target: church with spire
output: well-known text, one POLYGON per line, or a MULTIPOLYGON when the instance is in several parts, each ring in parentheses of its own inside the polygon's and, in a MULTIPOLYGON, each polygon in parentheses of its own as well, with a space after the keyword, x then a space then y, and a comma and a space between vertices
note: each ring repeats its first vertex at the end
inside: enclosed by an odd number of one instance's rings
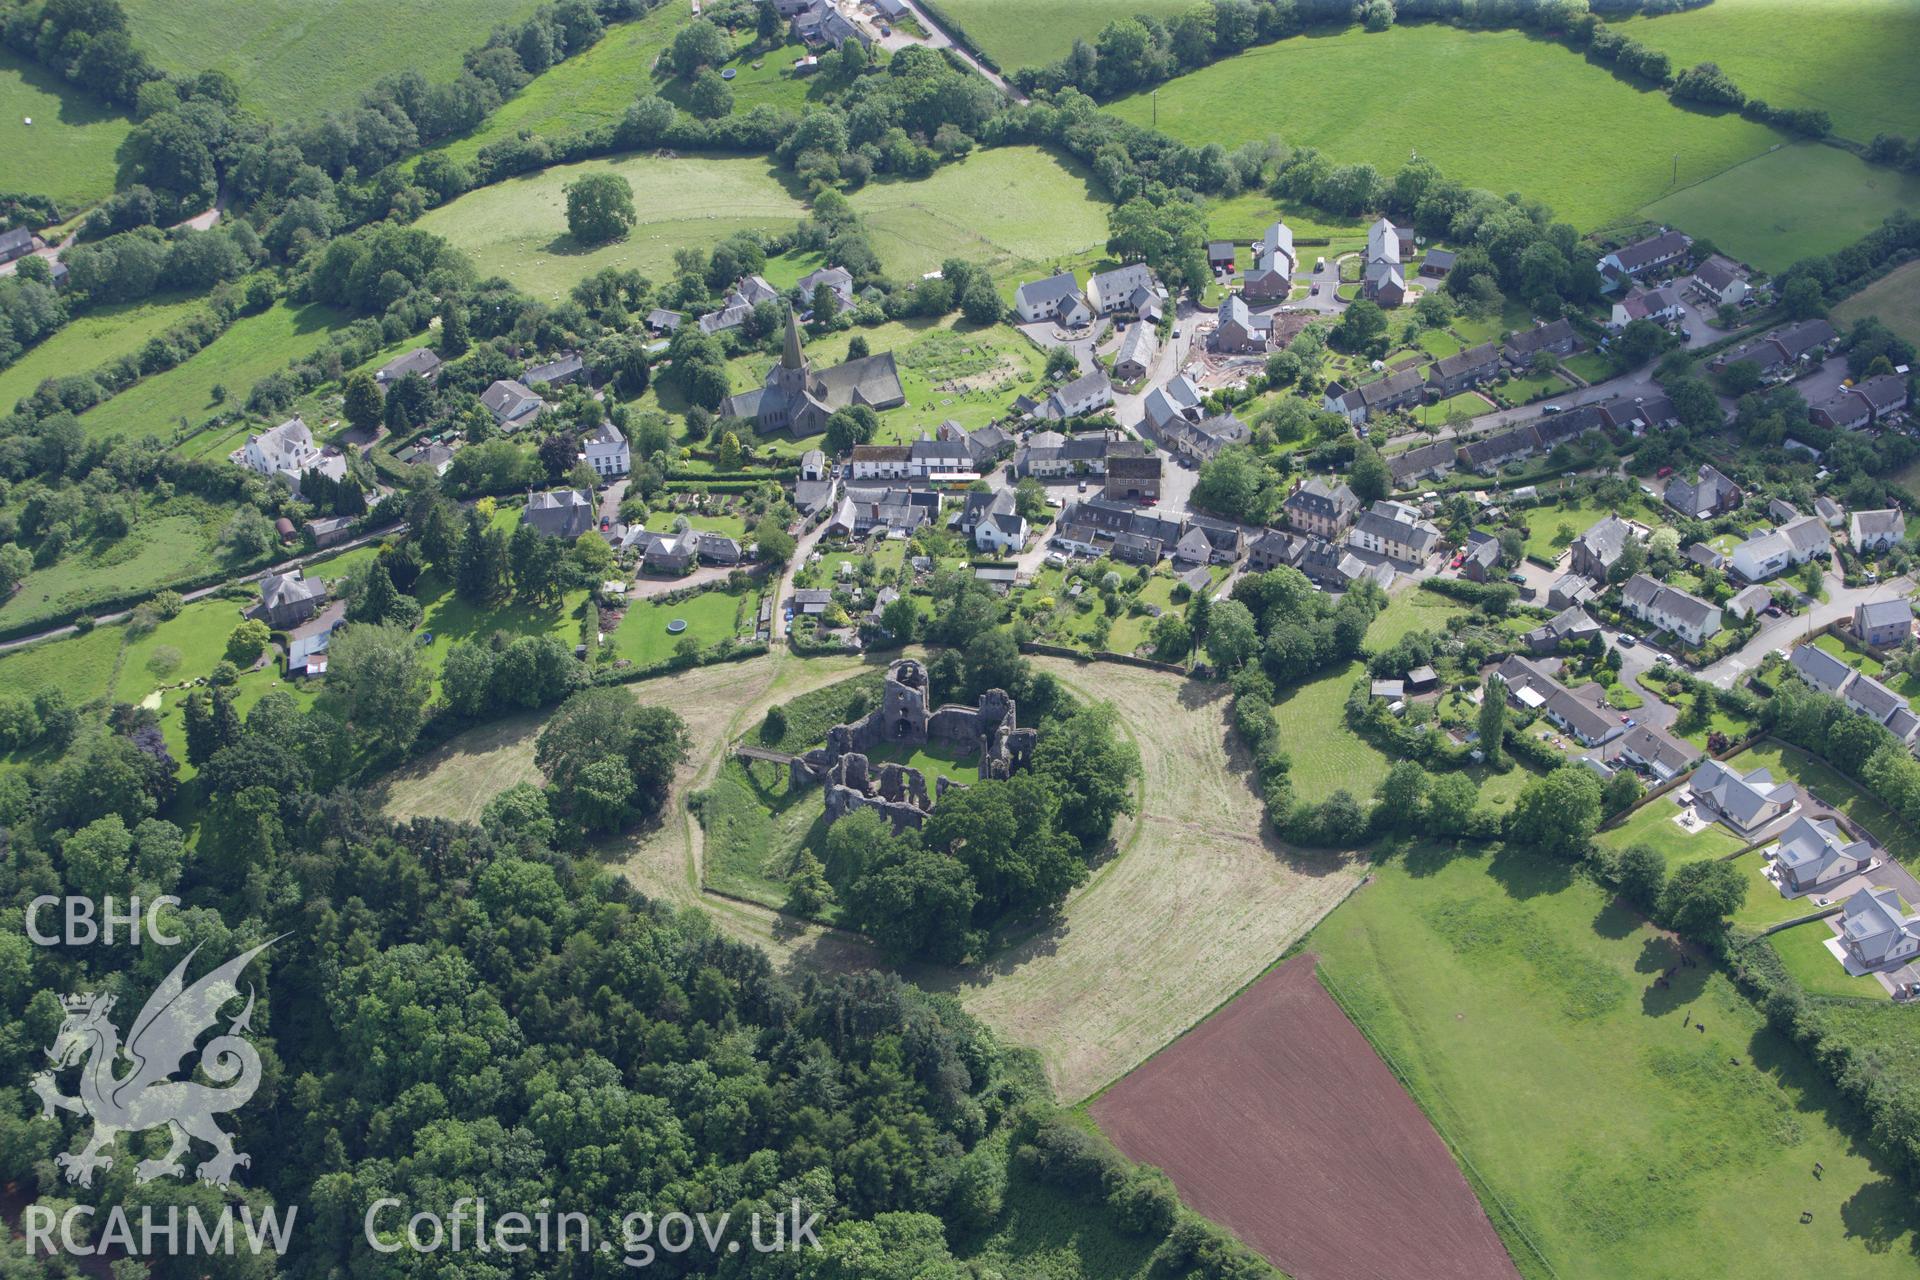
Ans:
POLYGON ((816 371, 803 351, 797 318, 788 310, 782 358, 767 374, 762 388, 729 397, 720 407, 721 416, 753 420, 758 433, 785 431, 799 437, 821 432, 833 411, 862 404, 878 412, 905 404, 905 395, 892 351, 857 359, 816 371))

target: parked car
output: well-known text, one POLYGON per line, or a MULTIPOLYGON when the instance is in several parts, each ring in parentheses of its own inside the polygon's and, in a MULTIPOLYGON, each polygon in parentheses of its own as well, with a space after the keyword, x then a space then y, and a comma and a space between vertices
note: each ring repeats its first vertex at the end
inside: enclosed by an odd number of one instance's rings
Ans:
POLYGON ((1562 413, 1562 405, 1550 403, 1543 406, 1542 413, 1546 415, 1552 415, 1562 413))
POLYGON ((1657 472, 1657 478, 1666 478, 1672 475, 1674 470, 1673 466, 1663 466, 1657 472))
POLYGON ((1631 634, 1623 633, 1618 638, 1617 643, 1620 648, 1632 648, 1637 646, 1638 642, 1637 638, 1631 634))
POLYGON ((1518 572, 1514 572, 1507 575, 1507 581, 1516 584, 1522 584, 1526 581, 1523 574, 1518 572))

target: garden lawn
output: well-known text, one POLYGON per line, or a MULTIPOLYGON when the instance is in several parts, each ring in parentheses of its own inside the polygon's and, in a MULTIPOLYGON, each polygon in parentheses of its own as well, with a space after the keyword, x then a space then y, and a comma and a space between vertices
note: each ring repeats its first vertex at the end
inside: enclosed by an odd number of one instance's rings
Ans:
POLYGON ((1554 541, 1562 525, 1570 527, 1576 538, 1610 513, 1606 508, 1585 503, 1572 507, 1553 505, 1536 506, 1517 513, 1528 529, 1526 554, 1550 562, 1556 560, 1566 549, 1568 543, 1554 541))
POLYGON ((90 437, 102 439, 137 438, 150 435, 176 443, 182 419, 196 429, 217 411, 235 412, 244 403, 254 383, 320 348, 331 330, 347 322, 347 315, 319 303, 298 306, 283 302, 258 315, 240 318, 210 344, 181 365, 142 380, 81 415, 79 421, 90 437), (225 404, 216 405, 211 395, 215 385, 226 388, 225 404))
POLYGON ((1750 842, 1733 834, 1724 826, 1717 823, 1691 835, 1674 821, 1680 810, 1672 793, 1654 799, 1637 810, 1621 825, 1600 833, 1598 843, 1619 851, 1637 845, 1647 845, 1665 857, 1669 870, 1684 864, 1733 854, 1750 842))
POLYGON ((946 165, 921 180, 875 180, 850 196, 889 277, 911 279, 938 268, 946 258, 960 257, 986 267, 997 275, 1030 267, 1048 267, 1061 258, 1093 251, 1105 243, 1108 233, 1106 209, 1096 182, 1085 169, 1040 147, 1016 146, 977 150, 958 164, 946 165))
POLYGON ((1008 70, 1052 62, 1068 52, 1075 38, 1084 38, 1091 44, 1108 22, 1145 13, 1169 22, 1190 7, 1184 0, 1052 0, 1041 6, 1013 0, 933 0, 926 7, 936 22, 956 26, 999 66, 1008 70))
POLYGON ((1390 648, 1406 635, 1415 631, 1445 632, 1449 618, 1464 616, 1470 612, 1469 608, 1457 602, 1430 592, 1414 589, 1394 595, 1386 608, 1376 615, 1367 632, 1366 645, 1370 651, 1378 652, 1390 648))
POLYGON ((1731 919, 1738 927, 1757 930, 1808 915, 1822 909, 1813 899, 1815 895, 1790 899, 1782 895, 1776 885, 1765 876, 1767 860, 1760 849, 1741 855, 1733 863, 1744 875, 1748 883, 1747 898, 1731 919))
POLYGON ((45 379, 82 374, 120 357, 138 352, 149 340, 197 312, 203 304, 202 298, 189 297, 103 307, 76 317, 45 340, 26 350, 15 362, 0 371, 0 407, 8 410, 33 393, 45 379))
POLYGON ((1611 358, 1599 352, 1589 351, 1565 357, 1561 361, 1563 368, 1590 384, 1601 382, 1613 377, 1619 370, 1611 358))
POLYGON ((114 692, 116 700, 138 705, 152 691, 167 685, 187 683, 210 674, 217 663, 224 659, 227 636, 245 620, 242 602, 211 597, 184 605, 177 616, 164 622, 145 636, 128 640, 114 692), (165 649, 177 655, 177 663, 167 664, 165 649))
POLYGON ((1911 262, 1897 269, 1835 306, 1832 313, 1835 323, 1850 326, 1864 316, 1876 316, 1908 341, 1920 344, 1920 262, 1911 262))
MULTIPOLYGON (((1354 29, 1264 45, 1171 81, 1157 89, 1159 128, 1190 144, 1218 142, 1228 147, 1277 135, 1295 146, 1316 146, 1334 163, 1370 163, 1391 176, 1415 150, 1457 181, 1499 193, 1515 191, 1550 205, 1559 217, 1587 229, 1615 221, 1672 190, 1676 155, 1681 184, 1698 181, 1763 152, 1783 135, 1737 118, 1678 110, 1661 94, 1627 84, 1565 48, 1518 31, 1477 31, 1420 23, 1373 34, 1354 29)), ((1152 124, 1153 94, 1143 93, 1114 104, 1113 111, 1139 125, 1152 124)))
POLYGON ((48 195, 65 211, 100 200, 115 190, 118 165, 116 152, 131 130, 132 122, 124 115, 65 83, 59 76, 11 50, 0 50, 0 190, 48 195))
MULTIPOLYGON (((1212 237, 1230 239, 1240 244, 1243 256, 1251 243, 1260 239, 1275 220, 1284 220, 1293 231, 1303 270, 1311 269, 1316 258, 1365 250, 1367 224, 1361 221, 1341 221, 1314 207, 1290 201, 1279 201, 1266 192, 1255 191, 1215 201, 1209 208, 1209 232, 1212 237)), ((1251 259, 1240 255, 1238 264, 1243 272, 1251 259)))
POLYGON ((1875 977, 1851 977, 1824 944, 1835 936, 1826 920, 1816 920, 1768 936, 1765 943, 1772 947, 1790 976, 1809 994, 1861 998, 1871 1000, 1890 1001, 1890 996, 1875 977))
POLYGON ((416 225, 443 236, 472 255, 481 276, 500 275, 547 303, 562 300, 575 283, 607 267, 631 268, 658 282, 671 278, 674 250, 683 247, 709 247, 739 231, 783 232, 805 215, 805 207, 764 158, 707 156, 670 157, 647 154, 561 165, 479 188, 425 214, 416 225), (564 186, 585 174, 610 171, 630 181, 639 218, 627 237, 602 247, 576 244, 566 227, 564 186))
POLYGON ((1463 392, 1434 403, 1423 403, 1413 408, 1415 419, 1424 424, 1444 426, 1458 419, 1465 420, 1493 411, 1494 406, 1482 396, 1474 392, 1463 392))
POLYGON ((1920 131, 1920 70, 1910 53, 1920 45, 1920 5, 1910 0, 1795 0, 1789 8, 1774 0, 1716 0, 1710 5, 1650 19, 1634 19, 1611 25, 1650 47, 1668 53, 1676 70, 1712 60, 1747 94, 1781 108, 1812 108, 1828 112, 1837 135, 1863 143, 1882 131, 1908 136, 1920 131))
POLYGON ((481 609, 457 597, 449 584, 430 571, 419 579, 414 594, 423 606, 423 620, 416 634, 417 639, 432 632, 432 642, 422 644, 422 655, 432 674, 436 696, 440 691, 440 672, 451 644, 463 641, 480 641, 499 631, 512 638, 550 634, 562 641, 570 652, 580 641, 580 628, 588 593, 583 589, 568 591, 560 603, 534 608, 516 600, 481 609))
POLYGON ((321 8, 299 0, 124 0, 133 38, 163 70, 187 76, 208 69, 228 72, 239 86, 243 104, 269 119, 291 121, 351 107, 375 80, 416 69, 433 85, 453 79, 461 69, 463 54, 483 44, 494 25, 524 18, 536 7, 532 0, 463 0, 456 10, 434 0, 334 0, 321 8))
POLYGON ((1873 1278, 1912 1274, 1911 1192, 1846 1125, 1850 1114, 1799 1051, 1775 1033, 1721 971, 1706 966, 1681 968, 1670 986, 1653 984, 1679 957, 1672 944, 1570 867, 1512 850, 1419 850, 1382 867, 1308 936, 1325 980, 1453 1148, 1524 1274, 1574 1280, 1664 1280, 1697 1274, 1705 1258, 1715 1274, 1873 1278))
POLYGON ((1697 237, 1708 237, 1727 254, 1775 273, 1803 258, 1829 253, 1849 245, 1880 225, 1895 209, 1920 207, 1920 178, 1868 163, 1837 147, 1801 142, 1755 158, 1644 206, 1640 213, 1646 218, 1677 226, 1697 237))
POLYGON ((1550 372, 1543 374, 1531 374, 1511 378, 1505 383, 1493 388, 1494 394, 1515 405, 1524 405, 1568 389, 1569 385, 1558 373, 1550 372))
POLYGON ((1298 800, 1316 804, 1342 788, 1364 802, 1387 773, 1391 761, 1384 753, 1354 733, 1345 720, 1345 702, 1356 680, 1366 679, 1365 665, 1355 661, 1276 695, 1274 711, 1280 730, 1280 743, 1291 758, 1291 777, 1298 800))
POLYGON ((114 672, 125 631, 118 626, 101 627, 85 634, 71 635, 0 652, 0 693, 30 698, 44 688, 59 688, 73 706, 110 695, 114 672))
POLYGON ((702 651, 737 634, 744 604, 745 616, 751 618, 758 606, 758 593, 751 591, 739 595, 715 588, 673 603, 636 601, 607 638, 617 656, 629 659, 637 666, 646 667, 671 659, 682 641, 691 638, 702 651), (678 635, 668 633, 668 622, 677 619, 687 622, 686 630, 678 635))

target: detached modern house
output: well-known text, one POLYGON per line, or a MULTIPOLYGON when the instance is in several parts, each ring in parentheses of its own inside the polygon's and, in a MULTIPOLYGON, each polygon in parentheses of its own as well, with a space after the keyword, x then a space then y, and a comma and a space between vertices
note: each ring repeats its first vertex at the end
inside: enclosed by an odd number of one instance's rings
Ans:
POLYGON ((1904 513, 1897 509, 1879 509, 1852 513, 1849 519, 1849 542, 1855 552, 1861 555, 1880 551, 1899 545, 1904 541, 1905 531, 1904 513))
POLYGON ((1818 424, 1835 429, 1856 430, 1880 423, 1909 406, 1908 380, 1897 374, 1883 374, 1862 381, 1856 385, 1842 390, 1810 411, 1810 418, 1818 424))
POLYGON ((1266 351, 1272 332, 1272 319, 1270 315, 1252 313, 1241 294, 1229 294, 1222 300, 1217 313, 1215 340, 1216 348, 1225 352, 1243 354, 1258 354, 1266 351))
POLYGON ((1864 841, 1849 841, 1832 819, 1814 820, 1802 814, 1789 826, 1771 852, 1780 877, 1779 883, 1782 894, 1789 897, 1811 891, 1821 885, 1852 876, 1867 870, 1874 862, 1872 846, 1864 841))
POLYGON ((1803 516, 1766 532, 1754 534, 1738 545, 1729 557, 1731 568, 1749 582, 1767 581, 1788 569, 1828 555, 1830 551, 1830 532, 1824 522, 1814 516, 1803 516))
POLYGON ((1081 292, 1076 277, 1070 272, 1062 272, 1043 280, 1020 285, 1015 294, 1015 308, 1023 321, 1030 323, 1053 320, 1069 328, 1077 328, 1091 320, 1093 314, 1081 292))
POLYGON ((1676 475, 1670 482, 1663 497, 1667 505, 1684 515, 1697 519, 1706 520, 1736 509, 1745 497, 1739 486, 1710 464, 1701 465, 1694 481, 1676 475))
POLYGON ((1851 968, 1872 971, 1904 965, 1920 955, 1920 917, 1903 917, 1900 912, 1900 897, 1893 889, 1867 887, 1849 898, 1841 914, 1838 941, 1851 968))
POLYGON ((533 421, 544 408, 544 401, 527 386, 518 380, 497 380, 481 395, 481 402, 503 431, 511 432, 533 421))
POLYGON ((1243 275, 1241 290, 1246 299, 1263 302, 1284 302, 1289 298, 1297 263, 1292 232, 1283 221, 1269 225, 1262 239, 1253 248, 1254 265, 1243 275))
POLYGON ((1726 764, 1709 758, 1694 774, 1690 786, 1695 803, 1710 810, 1737 834, 1751 839, 1763 828, 1787 814, 1798 804, 1798 789, 1790 782, 1774 782, 1768 769, 1758 768, 1743 776, 1726 764))
POLYGON ((1721 629, 1721 610, 1718 606, 1660 582, 1643 573, 1630 579, 1622 593, 1623 608, 1631 615, 1652 627, 1672 633, 1690 645, 1699 646, 1721 629))

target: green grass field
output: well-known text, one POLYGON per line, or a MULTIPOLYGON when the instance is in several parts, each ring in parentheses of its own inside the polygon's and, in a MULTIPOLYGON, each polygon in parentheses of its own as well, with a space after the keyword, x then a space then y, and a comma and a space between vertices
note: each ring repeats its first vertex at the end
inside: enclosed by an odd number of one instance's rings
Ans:
POLYGON ((558 301, 576 282, 606 267, 632 268, 657 281, 670 277, 674 249, 712 245, 740 230, 782 231, 806 214, 803 205, 764 158, 632 156, 559 166, 478 189, 424 215, 416 225, 441 235, 471 254, 482 276, 499 274, 544 301, 558 301), (565 225, 565 185, 581 175, 610 171, 626 178, 633 187, 640 219, 625 240, 586 250, 573 241, 565 225))
MULTIPOLYGON (((1415 149, 1457 180, 1501 194, 1514 191, 1549 204, 1560 218, 1588 228, 1629 215, 1670 190, 1676 155, 1679 183, 1697 181, 1766 150, 1781 135, 1733 116, 1714 117, 1677 110, 1662 95, 1635 89, 1560 47, 1515 32, 1460 30, 1438 25, 1416 25, 1371 35, 1357 29, 1265 45, 1172 81, 1157 90, 1160 128, 1189 143, 1242 141, 1277 136, 1291 144, 1318 146, 1333 162, 1369 162, 1391 176, 1415 149)), ((1143 94, 1114 103, 1113 111, 1138 124, 1153 122, 1153 95, 1143 94)))
POLYGON ((1828 923, 1823 920, 1810 922, 1769 936, 1767 942, 1776 952, 1790 976, 1809 994, 1856 997, 1872 1000, 1890 1001, 1890 996, 1877 980, 1869 976, 1851 977, 1824 944, 1834 936, 1828 923))
POLYGON ((758 592, 736 595, 723 590, 711 590, 671 604, 645 601, 637 602, 627 610, 618 627, 607 636, 617 656, 629 659, 637 666, 647 666, 670 659, 683 639, 691 638, 702 650, 737 634, 737 619, 743 616, 751 622, 757 608, 758 592), (668 633, 668 622, 677 619, 688 623, 685 631, 677 635, 668 633))
POLYGON ((1464 605, 1432 593, 1416 589, 1402 592, 1394 596, 1386 608, 1375 617, 1367 632, 1366 643, 1369 650, 1377 652, 1390 648, 1407 634, 1416 631, 1445 632, 1448 619, 1465 615, 1471 611, 1464 605))
POLYGON ((1876 316, 1896 332, 1910 341, 1920 343, 1920 261, 1904 265, 1836 306, 1831 314, 1836 322, 1850 325, 1866 315, 1876 316))
POLYGON ((1838 135, 1865 143, 1881 131, 1910 136, 1920 130, 1920 69, 1910 54, 1920 43, 1920 5, 1911 0, 1794 0, 1790 6, 1775 0, 1718 0, 1690 11, 1617 23, 1622 32, 1671 56, 1675 70, 1708 61, 1716 62, 1745 93, 1782 108, 1813 108, 1827 111, 1838 135))
POLYGON ((318 303, 299 307, 283 302, 260 314, 239 319, 209 345, 181 365, 142 380, 80 416, 80 423, 94 438, 132 438, 151 434, 171 441, 183 418, 196 427, 217 410, 211 391, 216 385, 226 387, 228 409, 242 404, 255 382, 320 347, 329 331, 346 321, 344 314, 318 303))
POLYGON ((460 70, 464 53, 482 44, 495 24, 521 19, 536 7, 532 0, 464 0, 457 8, 436 0, 341 0, 319 7, 294 0, 124 0, 133 38, 166 71, 189 75, 205 69, 223 70, 235 78, 246 106, 271 119, 296 120, 351 107, 362 92, 380 78, 414 68, 433 84, 452 79, 460 70))
POLYGON ((136 509, 136 526, 130 535, 105 545, 78 544, 52 565, 31 571, 19 589, 0 606, 0 627, 23 627, 79 609, 92 609, 105 601, 188 581, 220 567, 216 540, 235 508, 210 503, 198 498, 179 496, 161 504, 145 499, 136 509))
POLYGON ((1572 507, 1553 505, 1537 506, 1518 513, 1528 530, 1526 554, 1551 562, 1563 553, 1571 540, 1559 541, 1563 526, 1570 528, 1576 538, 1610 513, 1607 509, 1593 504, 1585 503, 1572 507))
POLYGON ((148 340, 197 312, 204 303, 199 297, 101 307, 76 318, 0 372, 0 406, 9 410, 48 378, 82 373, 125 355, 137 352, 148 340))
POLYGON ((1769 271, 1778 271, 1805 257, 1833 252, 1859 239, 1897 209, 1920 209, 1920 178, 1870 164, 1839 148, 1802 142, 1764 155, 1645 206, 1643 217, 1679 226, 1694 235, 1708 237, 1726 252, 1769 271))
MULTIPOLYGON (((699 803, 699 817, 705 836, 703 871, 707 886, 717 891, 775 907, 784 904, 792 858, 805 843, 817 846, 817 835, 824 830, 824 809, 818 787, 791 791, 787 767, 767 762, 745 762, 735 759, 725 763, 699 803)), ((822 919, 837 919, 837 906, 821 911, 822 919)))
POLYGON ((1668 798, 1657 798, 1633 813, 1624 823, 1601 834, 1599 844, 1621 850, 1637 845, 1647 846, 1665 856, 1669 869, 1686 863, 1725 856, 1736 852, 1748 843, 1718 823, 1690 834, 1672 820, 1681 810, 1668 798))
POLYGON ((1050 0, 1045 5, 1024 4, 1016 0, 936 0, 937 20, 942 17, 960 27, 995 62, 1007 70, 1054 61, 1069 51, 1075 38, 1086 38, 1091 44, 1108 22, 1144 14, 1169 22, 1190 7, 1184 0, 1050 0))
POLYGON ((147 635, 128 641, 114 691, 116 700, 137 704, 157 689, 207 676, 224 657, 227 637, 243 620, 243 605, 240 601, 210 598, 185 605, 177 616, 159 625, 147 635), (177 665, 167 659, 177 657, 177 665))
POLYGON ((1796 1049, 1772 1032, 1721 972, 1685 967, 1670 987, 1654 987, 1657 974, 1676 962, 1673 945, 1569 868, 1517 853, 1420 849, 1381 869, 1306 939, 1350 1013, 1388 1058, 1458 1155, 1527 1275, 1577 1280, 1671 1280, 1703 1274, 1873 1278, 1912 1274, 1912 1192, 1847 1129, 1833 1093, 1796 1049), (1551 1267, 1526 1263, 1530 1241, 1551 1267))
POLYGON ((109 695, 124 631, 118 627, 102 627, 85 634, 67 636, 0 653, 0 693, 31 697, 45 687, 60 688, 71 704, 77 705, 109 695))
POLYGON ((998 275, 1013 267, 1048 264, 1099 248, 1107 238, 1106 212, 1092 175, 1038 147, 1018 146, 984 149, 919 181, 876 181, 850 197, 889 276, 909 279, 938 268, 944 259, 958 256, 986 265, 998 275))
POLYGON ((1336 790, 1344 789, 1363 802, 1370 797, 1391 763, 1385 754, 1353 732, 1345 723, 1345 701, 1356 680, 1365 678, 1365 665, 1355 661, 1276 695, 1274 713, 1280 728, 1280 742, 1291 758, 1291 776, 1297 799, 1308 804, 1324 800, 1336 790))
POLYGON ((113 192, 118 169, 117 150, 132 128, 130 119, 64 83, 58 76, 9 50, 0 50, 0 190, 48 195, 64 208, 92 203, 113 192))

